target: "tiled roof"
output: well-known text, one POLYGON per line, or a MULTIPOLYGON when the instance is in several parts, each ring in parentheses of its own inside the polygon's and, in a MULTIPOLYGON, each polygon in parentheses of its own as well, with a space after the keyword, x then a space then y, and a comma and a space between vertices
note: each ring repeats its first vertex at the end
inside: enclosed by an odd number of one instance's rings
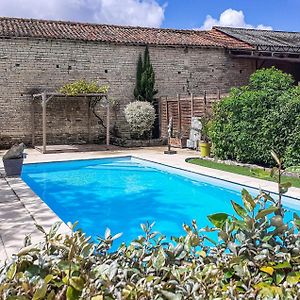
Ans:
POLYGON ((252 45, 258 50, 262 51, 283 52, 296 53, 300 53, 300 32, 270 31, 272 30, 260 30, 240 28, 220 27, 215 27, 215 30, 226 34, 231 37, 252 45))
POLYGON ((0 17, 0 37, 27 38, 65 39, 70 40, 92 41, 129 44, 140 44, 176 46, 216 47, 232 49, 253 49, 250 45, 244 42, 240 41, 214 29, 210 31, 184 30, 162 29, 124 26, 104 25, 81 23, 28 19, 0 17))

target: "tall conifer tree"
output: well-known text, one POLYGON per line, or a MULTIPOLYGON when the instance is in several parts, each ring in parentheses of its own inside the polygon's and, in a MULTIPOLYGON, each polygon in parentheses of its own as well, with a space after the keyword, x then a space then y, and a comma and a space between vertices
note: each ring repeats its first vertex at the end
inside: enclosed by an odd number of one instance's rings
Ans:
POLYGON ((140 99, 141 91, 141 84, 143 72, 144 66, 143 67, 143 62, 141 54, 139 54, 138 63, 137 63, 136 80, 136 86, 134 90, 134 97, 138 100, 142 100, 140 99))
POLYGON ((155 88, 155 75, 152 64, 151 65, 149 51, 147 45, 144 52, 144 57, 143 61, 141 55, 139 55, 139 57, 137 65, 136 82, 136 86, 134 91, 134 95, 137 100, 144 101, 153 102, 155 94, 157 94, 157 90, 155 88))

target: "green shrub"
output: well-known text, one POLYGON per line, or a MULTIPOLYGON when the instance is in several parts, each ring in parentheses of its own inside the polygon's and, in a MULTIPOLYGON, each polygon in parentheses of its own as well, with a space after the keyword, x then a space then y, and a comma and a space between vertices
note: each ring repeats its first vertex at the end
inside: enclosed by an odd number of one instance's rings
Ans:
POLYGON ((221 159, 231 159, 247 163, 253 163, 263 165, 272 166, 273 162, 268 154, 273 148, 284 160, 286 168, 291 165, 300 164, 299 156, 300 156, 299 140, 300 132, 299 118, 300 110, 300 88, 292 85, 293 81, 291 76, 273 68, 259 70, 251 76, 249 85, 241 88, 236 88, 232 90, 229 96, 214 107, 213 119, 210 128, 210 136, 212 140, 214 154, 221 159))
POLYGON ((250 78, 250 88, 253 90, 269 90, 273 92, 275 91, 276 92, 285 91, 291 87, 293 85, 294 81, 293 77, 289 74, 287 74, 283 72, 272 67, 273 68, 261 69, 256 71, 250 78))
POLYGON ((0 299, 50 299, 90 299, 94 300, 109 299, 235 299, 299 299, 300 293, 300 218, 295 213, 293 221, 286 223, 277 206, 269 195, 262 192, 254 199, 246 190, 242 191, 243 206, 231 201, 235 213, 231 215, 219 213, 208 216, 214 227, 199 229, 195 221, 189 226, 184 224, 185 235, 173 239, 173 243, 166 242, 165 237, 157 232, 153 231, 153 225, 146 224, 141 226, 144 233, 127 246, 123 243, 114 253, 111 249, 112 244, 121 234, 113 236, 108 228, 98 245, 94 245, 81 231, 74 231, 65 237, 57 233, 59 224, 54 225, 48 234, 40 227, 46 239, 38 245, 33 245, 27 240, 24 248, 0 269, 0 299), (219 241, 212 241, 206 232, 217 232, 219 241))

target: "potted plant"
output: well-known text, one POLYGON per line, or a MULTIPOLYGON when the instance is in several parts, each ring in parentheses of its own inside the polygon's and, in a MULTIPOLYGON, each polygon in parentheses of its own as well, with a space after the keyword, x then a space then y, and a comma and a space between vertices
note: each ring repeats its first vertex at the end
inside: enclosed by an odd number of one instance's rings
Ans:
POLYGON ((200 153, 202 157, 206 157, 210 156, 211 145, 208 133, 209 129, 209 120, 207 116, 201 118, 201 122, 202 126, 201 131, 201 139, 199 142, 200 153))
POLYGON ((18 145, 13 145, 4 155, 2 159, 6 175, 7 176, 20 176, 22 171, 23 161, 25 157, 24 151, 25 147, 24 143, 22 143, 18 145))

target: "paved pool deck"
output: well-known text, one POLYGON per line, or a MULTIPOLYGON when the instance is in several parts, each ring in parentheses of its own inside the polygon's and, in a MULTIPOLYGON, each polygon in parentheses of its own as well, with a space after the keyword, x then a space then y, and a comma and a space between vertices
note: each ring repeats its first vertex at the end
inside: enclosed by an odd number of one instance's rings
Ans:
MULTIPOLYGON (((4 172, 1 158, 0 163, 0 265, 13 254, 17 252, 23 245, 25 236, 30 236, 33 242, 38 242, 43 238, 42 233, 37 230, 35 225, 36 223, 42 226, 47 230, 57 221, 61 221, 59 217, 33 192, 21 178, 4 177, 4 172)), ((229 181, 250 187, 259 188, 273 192, 277 192, 277 187, 276 183, 263 180, 212 169, 191 164, 185 161, 187 158, 200 156, 198 152, 184 149, 177 149, 178 153, 174 155, 166 155, 162 153, 167 147, 148 147, 150 148, 124 149, 109 151, 83 152, 68 153, 42 154, 35 149, 26 149, 27 157, 24 163, 30 163, 73 160, 99 158, 119 156, 127 156, 131 155, 140 158, 152 161, 202 174, 229 181)), ((300 188, 291 188, 286 196, 297 198, 293 201, 300 201, 300 188)), ((64 223, 60 230, 63 233, 68 232, 68 228, 64 223)), ((3 155, 4 151, 0 151, 0 157, 3 155)))

